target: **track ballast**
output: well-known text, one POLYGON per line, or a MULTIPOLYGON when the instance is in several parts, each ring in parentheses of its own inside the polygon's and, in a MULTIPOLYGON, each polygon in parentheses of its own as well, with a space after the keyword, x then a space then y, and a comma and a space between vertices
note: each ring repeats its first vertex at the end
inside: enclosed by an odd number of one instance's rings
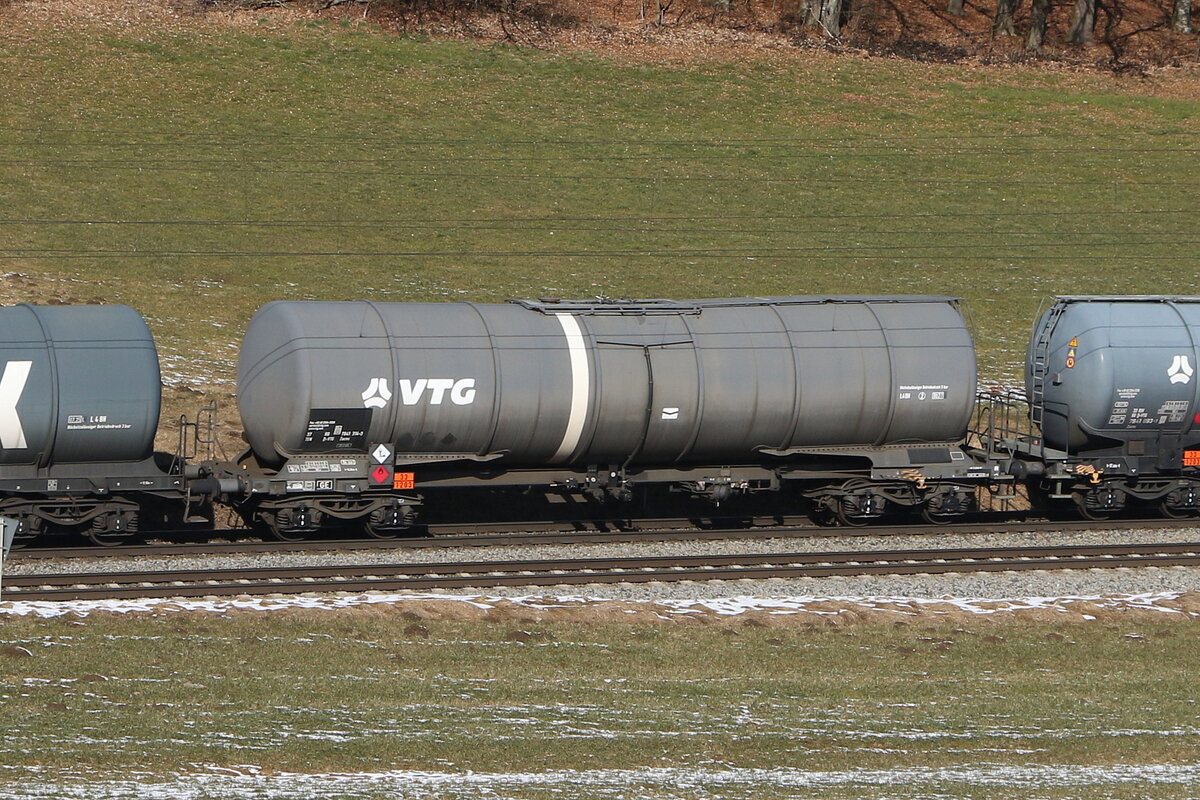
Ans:
POLYGON ((30 574, 5 577, 4 600, 56 600, 257 595, 314 592, 419 591, 510 586, 546 586, 635 583, 662 581, 729 581, 893 574, 902 575, 1040 570, 1081 570, 1150 567, 1200 567, 1200 542, 1177 543, 1081 545, 1039 547, 754 554, 542 560, 445 562, 436 564, 354 565, 57 574, 30 574))

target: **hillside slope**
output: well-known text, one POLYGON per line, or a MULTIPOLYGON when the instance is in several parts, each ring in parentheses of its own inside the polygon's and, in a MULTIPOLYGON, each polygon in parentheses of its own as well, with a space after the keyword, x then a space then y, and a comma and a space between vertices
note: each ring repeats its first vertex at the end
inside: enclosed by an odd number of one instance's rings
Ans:
POLYGON ((605 0, 248 0, 161 0, 147 3, 130 0, 0 0, 0 14, 58 17, 64 25, 79 17, 98 20, 172 23, 199 16, 236 25, 267 20, 326 18, 375 26, 390 32, 431 37, 506 41, 539 48, 589 50, 647 57, 677 57, 701 50, 736 48, 758 50, 822 49, 931 62, 970 62, 995 65, 1038 64, 1139 72, 1152 68, 1200 64, 1200 17, 1192 9, 1193 0, 605 0))

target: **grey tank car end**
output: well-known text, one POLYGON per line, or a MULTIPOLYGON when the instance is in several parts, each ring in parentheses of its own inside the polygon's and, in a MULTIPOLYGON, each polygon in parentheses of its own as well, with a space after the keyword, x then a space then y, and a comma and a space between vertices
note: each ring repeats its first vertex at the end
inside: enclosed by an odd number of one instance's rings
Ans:
POLYGON ((1166 516, 1191 516, 1200 511, 1200 482, 1193 475, 1200 466, 1200 327, 1200 298, 1172 296, 1065 296, 1056 298, 1035 324, 1026 359, 1026 393, 1034 435, 1009 435, 1008 445, 1018 457, 1012 468, 1018 479, 1031 475, 1040 481, 1038 494, 1050 500, 1072 500, 1084 517, 1108 518, 1133 503, 1155 506, 1166 516))
MULTIPOLYGON (((134 309, 122 305, 46 306, 21 305, 0 308, 0 514, 17 520, 22 539, 50 529, 76 531, 108 544, 148 524, 178 527, 182 522, 187 491, 183 460, 153 451, 160 411, 161 387, 157 353, 147 324, 134 309)), ((202 515, 198 501, 191 515, 202 515)))

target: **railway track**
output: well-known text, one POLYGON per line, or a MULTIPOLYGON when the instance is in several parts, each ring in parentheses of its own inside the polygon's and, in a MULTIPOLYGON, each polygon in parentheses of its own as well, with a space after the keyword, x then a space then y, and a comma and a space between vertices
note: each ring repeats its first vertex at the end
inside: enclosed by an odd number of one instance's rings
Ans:
POLYGON ((635 543, 683 541, 718 541, 793 538, 797 539, 982 534, 1051 533, 1094 530, 1107 527, 1119 527, 1127 530, 1200 528, 1200 520, 1133 519, 1108 522, 1082 521, 1043 521, 983 522, 942 525, 914 524, 907 525, 827 528, 813 525, 784 525, 743 528, 682 528, 633 530, 512 532, 455 534, 434 534, 422 537, 391 539, 334 539, 293 542, 269 541, 219 541, 71 547, 32 547, 12 551, 10 561, 89 559, 169 556, 320 552, 353 550, 374 551, 511 546, 635 543))
POLYGON ((1200 566, 1200 542, 1196 543, 1061 546, 1033 548, 946 549, 819 553, 709 555, 705 556, 455 562, 432 564, 373 565, 111 573, 16 575, 4 578, 2 600, 51 600, 258 595, 332 591, 352 592, 631 583, 662 581, 701 581, 901 574, 965 573, 986 571, 1111 569, 1145 567, 1200 566))

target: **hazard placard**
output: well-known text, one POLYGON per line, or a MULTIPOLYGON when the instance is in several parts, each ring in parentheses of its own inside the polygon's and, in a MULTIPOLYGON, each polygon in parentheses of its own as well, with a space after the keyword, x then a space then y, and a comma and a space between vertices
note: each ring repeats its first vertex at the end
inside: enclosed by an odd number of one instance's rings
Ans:
POLYGON ((380 464, 373 469, 370 473, 370 478, 373 485, 382 486, 390 485, 392 481, 393 471, 391 467, 380 464))
POLYGON ((397 490, 410 490, 415 488, 415 473, 409 472, 398 472, 394 474, 393 484, 393 488, 397 490))

